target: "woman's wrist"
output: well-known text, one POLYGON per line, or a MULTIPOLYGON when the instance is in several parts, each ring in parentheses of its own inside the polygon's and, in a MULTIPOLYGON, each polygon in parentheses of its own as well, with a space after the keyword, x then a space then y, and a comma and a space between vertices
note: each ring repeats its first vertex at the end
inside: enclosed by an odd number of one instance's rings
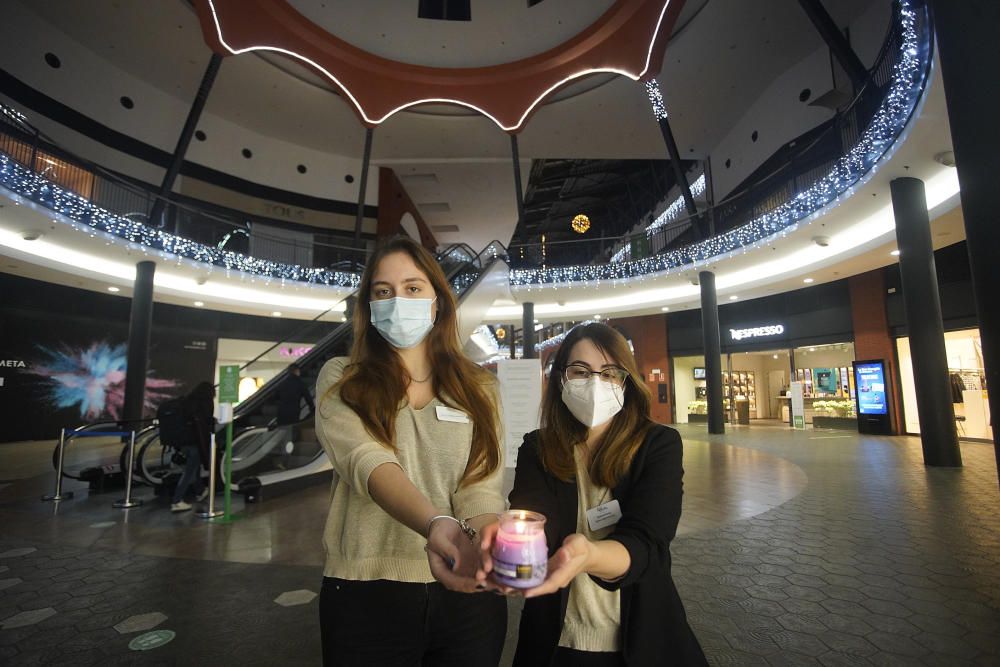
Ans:
POLYGON ((435 523, 439 521, 448 521, 456 523, 469 540, 474 542, 478 536, 478 531, 463 519, 459 519, 450 515, 442 514, 431 516, 427 524, 426 533, 427 540, 430 538, 431 531, 435 523))

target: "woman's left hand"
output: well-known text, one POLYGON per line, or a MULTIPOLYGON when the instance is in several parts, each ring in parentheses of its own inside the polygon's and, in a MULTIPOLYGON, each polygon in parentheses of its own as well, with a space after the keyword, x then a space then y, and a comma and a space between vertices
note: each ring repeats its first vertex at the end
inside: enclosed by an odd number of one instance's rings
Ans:
POLYGON ((538 586, 523 591, 523 597, 530 598, 553 593, 569 585, 576 576, 585 572, 592 552, 593 543, 581 534, 575 533, 566 537, 562 545, 548 561, 548 569, 545 581, 538 586))

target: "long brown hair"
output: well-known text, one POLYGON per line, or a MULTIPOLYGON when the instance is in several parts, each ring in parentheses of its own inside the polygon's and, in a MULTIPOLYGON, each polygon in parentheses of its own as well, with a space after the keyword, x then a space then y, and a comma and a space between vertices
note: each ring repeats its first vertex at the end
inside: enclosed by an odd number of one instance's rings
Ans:
POLYGON ((395 238, 377 249, 369 260, 361 278, 353 319, 354 340, 350 362, 342 378, 330 391, 339 391, 342 401, 356 412, 372 437, 395 452, 395 422, 400 403, 406 398, 406 390, 412 380, 395 348, 388 343, 371 323, 370 301, 374 274, 382 258, 397 253, 407 254, 429 281, 436 295, 437 313, 434 325, 426 338, 431 370, 433 394, 440 400, 469 414, 473 424, 472 446, 462 481, 463 486, 486 478, 500 466, 501 446, 497 435, 498 409, 492 395, 495 379, 490 373, 465 357, 458 342, 457 303, 440 266, 430 252, 409 238, 395 238))
POLYGON ((564 371, 574 346, 582 340, 589 340, 608 358, 628 372, 624 387, 625 393, 623 408, 612 419, 600 442, 594 448, 588 472, 592 481, 597 485, 612 488, 619 482, 628 469, 647 432, 653 423, 650 417, 651 392, 642 380, 633 355, 624 337, 610 326, 600 323, 577 325, 567 334, 555 356, 542 401, 539 441, 542 463, 551 474, 564 481, 571 481, 575 476, 574 447, 585 442, 589 428, 573 416, 562 400, 561 394, 564 380, 564 371))

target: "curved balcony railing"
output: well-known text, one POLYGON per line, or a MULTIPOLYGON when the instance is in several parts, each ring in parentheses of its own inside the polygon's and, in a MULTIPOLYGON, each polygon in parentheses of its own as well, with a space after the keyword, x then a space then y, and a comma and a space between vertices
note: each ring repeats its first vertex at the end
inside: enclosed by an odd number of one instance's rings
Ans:
POLYGON ((111 241, 137 244, 146 249, 179 256, 228 270, 240 271, 268 278, 356 288, 367 251, 347 245, 351 240, 300 226, 299 239, 276 235, 265 230, 288 230, 289 223, 173 195, 168 200, 167 212, 159 226, 149 225, 148 214, 159 194, 149 185, 122 177, 60 149, 27 122, 23 115, 14 109, 0 103, 0 184, 17 196, 67 217, 83 234, 104 233, 111 241))
POLYGON ((693 223, 680 206, 672 220, 630 236, 546 244, 545 254, 536 246, 510 245, 509 250, 515 268, 511 272, 511 285, 520 286, 622 281, 639 276, 689 269, 745 249, 758 247, 814 218, 868 180, 879 164, 889 158, 915 115, 929 78, 934 43, 927 0, 896 0, 889 32, 867 81, 849 106, 832 120, 807 134, 792 153, 783 158, 770 175, 701 213, 704 218, 710 216, 718 233, 710 238, 674 248, 675 241, 683 241, 693 223), (523 259, 546 256, 546 267, 522 265, 523 259))
MULTIPOLYGON (((933 43, 927 0, 896 0, 889 32, 867 82, 849 106, 829 122, 807 134, 793 154, 771 158, 776 167, 772 174, 699 214, 712 218, 716 236, 677 247, 691 235, 692 222, 679 206, 664 212, 649 228, 631 236, 546 244, 545 254, 536 246, 517 245, 509 247, 512 286, 542 285, 623 280, 695 267, 708 261, 763 244, 813 218, 866 181, 877 166, 891 155, 918 107, 929 76, 933 43), (547 257, 547 266, 539 266, 538 257, 547 257)), ((146 224, 147 213, 157 195, 150 186, 128 180, 58 150, 52 143, 39 143, 39 135, 16 110, 0 104, 0 185, 19 197, 66 216, 83 234, 104 233, 107 238, 223 268, 270 278, 353 288, 359 283, 358 267, 364 263, 364 250, 337 245, 336 239, 313 238, 310 263, 282 261, 248 252, 247 235, 267 236, 247 229, 245 214, 171 196, 169 203, 174 213, 172 231, 146 224)), ((300 248, 278 237, 269 240, 294 254, 300 248)))

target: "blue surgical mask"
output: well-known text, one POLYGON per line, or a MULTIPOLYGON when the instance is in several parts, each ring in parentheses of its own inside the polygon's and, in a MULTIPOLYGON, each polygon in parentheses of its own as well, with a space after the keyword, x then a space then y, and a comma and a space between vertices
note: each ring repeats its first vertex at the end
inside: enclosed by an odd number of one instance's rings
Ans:
POLYGON ((427 299, 394 297, 389 299, 370 301, 371 322, 387 342, 399 349, 411 348, 419 344, 433 328, 432 305, 436 299, 427 299))

